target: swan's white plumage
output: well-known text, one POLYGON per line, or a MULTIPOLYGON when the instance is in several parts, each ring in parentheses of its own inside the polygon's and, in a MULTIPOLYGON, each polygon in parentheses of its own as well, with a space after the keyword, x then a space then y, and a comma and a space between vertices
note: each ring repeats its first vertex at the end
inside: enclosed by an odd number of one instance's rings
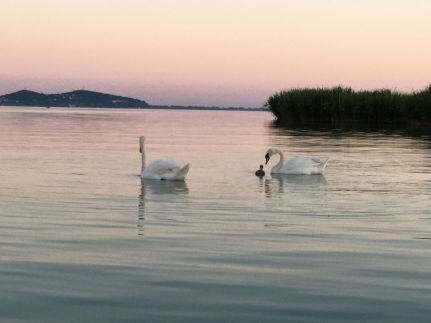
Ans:
POLYGON ((144 173, 145 172, 161 174, 164 173, 168 171, 172 171, 181 168, 181 166, 177 161, 173 160, 155 160, 145 167, 144 173))
POLYGON ((318 162, 315 158, 307 156, 297 156, 287 160, 280 169, 279 169, 272 173, 295 174, 321 174, 324 169, 326 165, 326 161, 324 162, 318 162))
POLYGON ((189 169, 189 163, 182 167, 176 160, 156 160, 152 162, 146 167, 145 160, 145 146, 144 148, 145 138, 140 136, 140 151, 142 155, 142 161, 141 178, 147 179, 168 180, 184 180, 188 173, 189 169))
POLYGON ((322 174, 326 166, 329 159, 323 160, 315 157, 305 156, 298 156, 291 158, 284 162, 284 157, 283 153, 279 150, 274 148, 269 148, 265 157, 266 157, 267 163, 271 157, 276 154, 280 155, 280 160, 277 165, 272 168, 271 173, 276 174, 322 174))

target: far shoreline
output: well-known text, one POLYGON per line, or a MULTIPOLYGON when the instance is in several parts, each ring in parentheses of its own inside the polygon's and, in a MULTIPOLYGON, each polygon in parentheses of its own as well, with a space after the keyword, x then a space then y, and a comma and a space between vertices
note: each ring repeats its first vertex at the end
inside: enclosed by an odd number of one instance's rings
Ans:
POLYGON ((47 94, 24 89, 8 94, 0 95, 0 106, 32 107, 59 108, 77 108, 126 109, 149 109, 147 108, 158 109, 185 110, 209 110, 232 111, 266 111, 266 107, 254 108, 239 106, 232 106, 222 107, 218 106, 186 105, 163 105, 159 104, 153 105, 144 100, 140 99, 82 89, 69 92, 47 94))
POLYGON ((100 107, 68 106, 54 106, 20 105, 22 106, 14 105, 0 105, 0 109, 5 108, 9 108, 24 109, 29 108, 50 110, 48 109, 62 109, 66 110, 70 109, 95 110, 159 110, 198 111, 227 111, 252 112, 271 112, 265 108, 233 108, 213 107, 175 106, 158 106, 160 105, 145 107, 100 107))

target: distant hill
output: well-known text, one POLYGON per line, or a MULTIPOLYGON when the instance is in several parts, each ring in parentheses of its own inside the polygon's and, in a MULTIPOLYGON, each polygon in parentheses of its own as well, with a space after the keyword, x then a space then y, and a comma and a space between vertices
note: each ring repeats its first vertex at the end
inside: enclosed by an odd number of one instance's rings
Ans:
POLYGON ((142 100, 92 91, 80 90, 57 94, 45 94, 27 90, 22 90, 20 91, 0 96, 0 105, 7 106, 19 106, 68 107, 86 107, 109 108, 147 108, 151 106, 148 103, 142 100))

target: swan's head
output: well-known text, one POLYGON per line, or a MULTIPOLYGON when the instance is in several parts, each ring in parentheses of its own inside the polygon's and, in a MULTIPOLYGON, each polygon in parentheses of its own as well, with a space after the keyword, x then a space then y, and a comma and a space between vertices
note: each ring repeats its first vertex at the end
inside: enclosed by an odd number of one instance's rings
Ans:
POLYGON ((271 157, 275 154, 276 154, 276 150, 273 148, 269 148, 271 149, 268 149, 265 155, 265 161, 266 159, 265 165, 267 164, 271 157))
POLYGON ((140 146, 140 153, 143 153, 144 150, 145 138, 144 136, 140 136, 139 138, 140 146))

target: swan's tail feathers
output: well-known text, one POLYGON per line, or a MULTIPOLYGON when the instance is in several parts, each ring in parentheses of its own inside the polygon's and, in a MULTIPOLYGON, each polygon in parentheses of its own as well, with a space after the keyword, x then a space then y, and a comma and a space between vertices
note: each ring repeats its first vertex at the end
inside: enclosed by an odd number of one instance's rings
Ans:
POLYGON ((317 163, 314 166, 314 171, 313 169, 312 174, 322 174, 327 165, 329 158, 328 158, 325 160, 323 160, 316 158, 313 157, 312 159, 314 163, 317 163))
POLYGON ((325 169, 330 158, 327 158, 327 159, 323 161, 319 164, 319 168, 322 173, 324 169, 325 169))
POLYGON ((327 161, 325 159, 325 161, 319 158, 315 157, 311 157, 311 158, 314 163, 321 164, 325 162, 327 161))
POLYGON ((178 180, 184 180, 188 173, 189 172, 190 164, 186 164, 186 165, 179 169, 177 173, 176 174, 175 179, 178 180))

